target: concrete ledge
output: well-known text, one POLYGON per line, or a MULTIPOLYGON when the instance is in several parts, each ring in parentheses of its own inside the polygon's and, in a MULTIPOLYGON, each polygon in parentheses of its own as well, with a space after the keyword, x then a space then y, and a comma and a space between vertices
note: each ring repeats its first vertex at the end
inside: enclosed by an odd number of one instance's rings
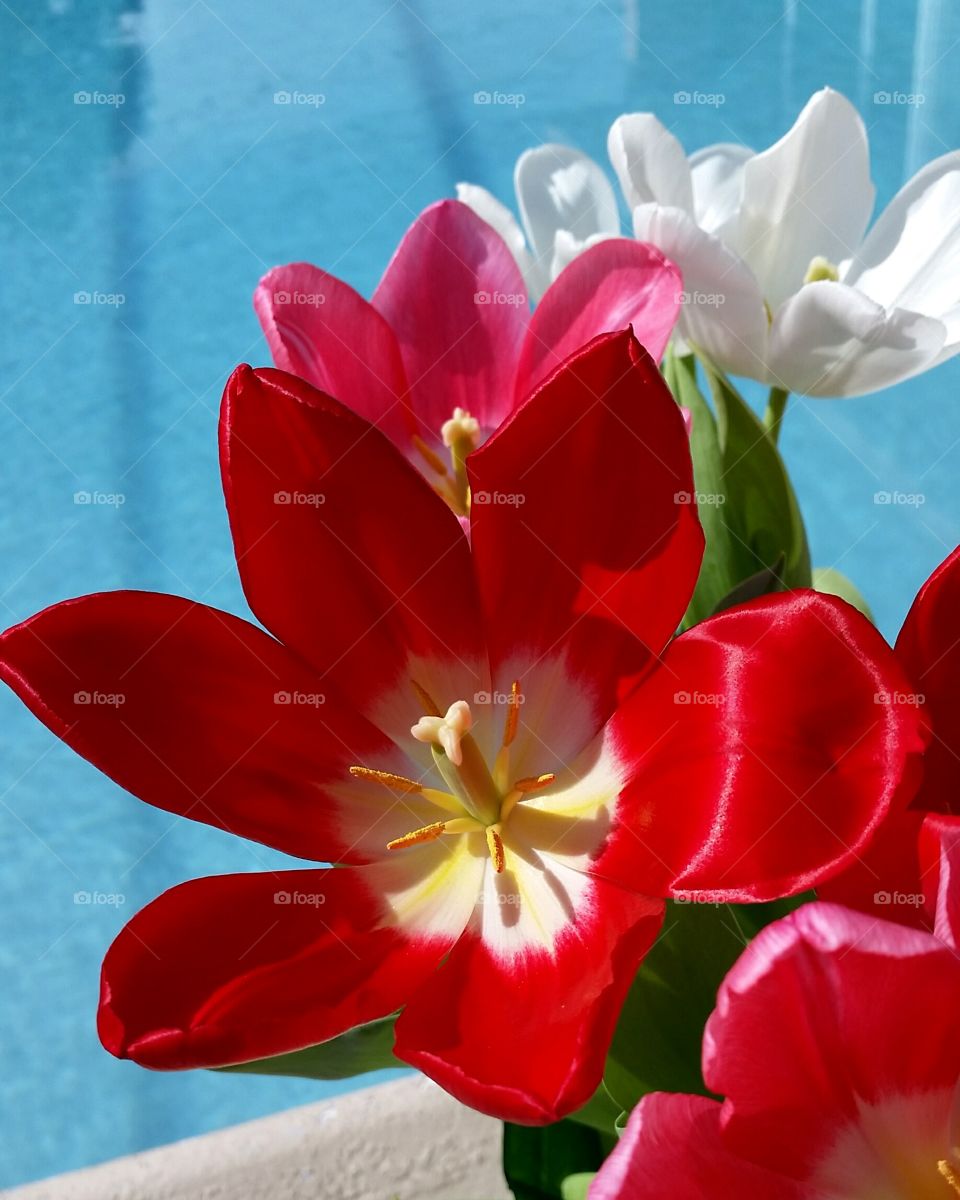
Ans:
POLYGON ((3 1200, 512 1200, 500 1167, 501 1124, 459 1104, 426 1078, 416 1075, 293 1110, 0 1193, 3 1200))

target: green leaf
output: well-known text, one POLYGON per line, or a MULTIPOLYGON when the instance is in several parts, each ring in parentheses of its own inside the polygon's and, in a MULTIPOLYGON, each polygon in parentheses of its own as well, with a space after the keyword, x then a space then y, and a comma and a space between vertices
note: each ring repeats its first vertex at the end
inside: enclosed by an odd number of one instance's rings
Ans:
POLYGON ((602 1082, 593 1096, 585 1105, 571 1115, 568 1119, 608 1135, 615 1132, 615 1123, 623 1107, 615 1102, 602 1082))
POLYGON ((583 1186, 583 1180, 598 1170, 613 1143, 613 1138, 605 1139, 597 1132, 567 1119, 544 1127, 522 1126, 504 1123, 503 1156, 504 1174, 516 1200, 571 1200, 586 1193, 574 1190, 583 1186))
POLYGON ((875 619, 869 605, 855 584, 846 576, 834 568, 813 568, 813 585, 816 590, 823 593, 835 595, 846 601, 856 608, 873 623, 875 619))
POLYGON ((731 535, 734 556, 732 568, 737 584, 766 569, 770 570, 783 557, 781 584, 784 588, 811 587, 812 577, 807 537, 794 491, 779 451, 759 419, 725 377, 704 364, 717 414, 717 429, 723 467, 721 492, 724 496, 723 516, 731 535))
POLYGON ((218 1069, 227 1072, 299 1077, 328 1080, 342 1079, 386 1068, 395 1068, 405 1066, 393 1054, 395 1017, 391 1016, 356 1028, 328 1041, 302 1050, 218 1069))
POLYGON ((752 938, 767 925, 815 898, 813 891, 780 900, 749 905, 669 902, 662 934, 642 964, 623 1006, 606 1063, 604 1083, 613 1100, 626 1110, 614 1124, 615 1133, 621 1134, 630 1111, 642 1096, 653 1090, 708 1094, 701 1074, 702 1031, 714 1007, 719 985, 752 938))
POLYGON ((589 1187, 595 1177, 597 1172, 583 1172, 568 1176, 561 1185, 561 1194, 562 1200, 588 1200, 589 1187))
POLYGON ((719 599, 729 594, 740 581, 735 572, 736 547, 718 498, 724 496, 723 461, 715 417, 698 387, 696 361, 692 355, 677 357, 670 348, 664 363, 664 376, 677 402, 689 411, 691 418, 690 444, 697 495, 714 502, 698 504, 698 515, 705 536, 706 546, 698 583, 683 624, 690 626, 712 614, 719 599))

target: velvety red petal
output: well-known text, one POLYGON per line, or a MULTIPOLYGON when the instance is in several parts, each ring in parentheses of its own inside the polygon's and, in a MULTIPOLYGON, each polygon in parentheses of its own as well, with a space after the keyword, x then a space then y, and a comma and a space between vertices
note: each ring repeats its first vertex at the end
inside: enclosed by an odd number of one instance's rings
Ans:
POLYGON ((912 682, 907 697, 921 703, 932 727, 932 738, 924 759, 924 779, 912 807, 922 810, 960 816, 960 630, 957 623, 960 610, 960 550, 960 546, 934 572, 922 587, 907 617, 896 644, 897 652, 912 682))
POLYGON ((223 1066, 296 1050, 397 1010, 432 971, 450 942, 405 936, 388 918, 382 900, 364 879, 369 867, 218 876, 193 880, 169 890, 138 913, 119 934, 103 962, 98 1028, 103 1045, 112 1053, 158 1070, 223 1066))
MULTIPOLYGON (((716 1010, 708 1022, 704 1043, 704 1071, 708 1088, 726 1096, 721 1124, 727 1146, 798 1180, 821 1168, 845 1126, 857 1127, 871 1107, 907 1113, 901 1102, 943 1092, 947 1108, 960 1071, 960 1029, 955 1018, 960 998, 960 962, 954 950, 929 935, 829 904, 808 904, 759 933, 721 985, 716 1010)), ((945 1152, 948 1140, 945 1111, 941 1133, 945 1152)), ((887 1142, 899 1131, 887 1128, 887 1142)))
POLYGON ((468 410, 486 431, 495 428, 512 405, 514 375, 529 312, 526 288, 512 253, 497 232, 463 203, 446 199, 424 209, 405 234, 372 299, 373 306, 386 318, 397 337, 410 386, 410 403, 422 438, 433 442, 457 405, 468 410))
POLYGON ((346 283, 308 263, 295 263, 274 268, 260 280, 254 295, 254 306, 277 367, 297 375, 329 394, 385 432, 406 454, 415 426, 406 405, 407 382, 397 341, 387 321, 375 308, 346 283))
POLYGON ((581 748, 676 629, 695 584, 704 541, 689 495, 693 490, 690 454, 683 419, 657 368, 629 331, 598 337, 551 376, 468 461, 472 496, 472 542, 495 676, 507 689, 518 668, 525 693, 536 691, 538 677, 554 688, 556 668, 593 710, 594 724, 576 749, 581 748))
POLYGON ((576 257, 554 281, 536 307, 522 349, 515 393, 517 404, 567 358, 599 334, 631 328, 638 341, 658 363, 679 315, 682 295, 682 279, 678 268, 653 247, 627 238, 604 239, 576 257))
POLYGON ((589 1188, 589 1200, 776 1200, 827 1200, 822 1195, 731 1153, 721 1139, 719 1127, 720 1104, 703 1096, 652 1093, 642 1098, 632 1115, 622 1136, 589 1188))
MULTIPOLYGON (((322 789, 334 785, 352 786, 346 768, 355 762, 389 763, 390 742, 332 694, 329 703, 317 676, 285 648, 248 622, 180 597, 142 592, 115 592, 82 597, 53 606, 0 636, 0 676, 55 734, 126 789, 153 805, 270 845, 300 857, 320 860, 363 857, 362 830, 338 820, 338 809, 322 789)), ((358 803, 367 799, 370 786, 356 785, 358 803)), ((380 829, 375 843, 381 847, 389 835, 380 829)), ((382 797, 373 796, 376 805, 388 807, 382 797)), ((367 827, 376 824, 366 808, 367 827)))
POLYGON ((339 403, 287 373, 238 367, 226 387, 221 419, 221 456, 226 498, 242 582, 251 608, 267 628, 302 656, 362 712, 372 713, 389 687, 402 687, 412 702, 390 731, 410 742, 409 726, 423 711, 410 685, 412 658, 445 664, 453 682, 437 704, 470 697, 483 685, 478 672, 483 654, 468 542, 455 515, 381 433, 339 403))
POLYGON ((799 591, 765 598, 706 620, 674 641, 660 666, 615 715, 607 735, 629 781, 621 794, 618 815, 635 837, 618 839, 596 862, 596 870, 626 881, 642 878, 647 891, 713 901, 756 901, 803 891, 856 860, 906 779, 916 774, 922 742, 917 709, 883 702, 886 694, 906 686, 899 664, 874 627, 852 607, 832 596, 799 591))
POLYGON ((605 1057, 622 1003, 639 964, 658 933, 662 920, 662 903, 595 881, 551 951, 530 947, 520 954, 504 955, 480 936, 478 926, 468 929, 439 970, 410 1002, 397 1023, 396 1053, 471 1107, 503 1119, 532 1125, 554 1122, 586 1103, 601 1081, 605 1057))

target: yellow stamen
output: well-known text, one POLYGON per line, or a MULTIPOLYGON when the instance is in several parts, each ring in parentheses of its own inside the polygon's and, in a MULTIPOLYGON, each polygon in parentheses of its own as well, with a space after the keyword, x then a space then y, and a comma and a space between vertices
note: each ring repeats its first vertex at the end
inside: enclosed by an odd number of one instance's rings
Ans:
POLYGON ((411 679, 411 684, 418 697, 426 715, 440 717, 442 714, 439 708, 428 692, 415 680, 411 679))
POLYGON ((518 680, 514 680, 511 686, 511 694, 508 703, 507 718, 502 742, 502 746, 505 748, 511 745, 515 738, 519 721, 520 685, 518 680))
POLYGON ((487 845, 494 868, 498 874, 503 872, 505 865, 505 856, 503 843, 498 825, 491 825, 486 828, 486 835, 487 845))
POLYGON ((952 1189, 960 1196, 960 1179, 947 1160, 940 1160, 937 1164, 938 1171, 952 1189))
POLYGON ((447 824, 443 822, 436 822, 406 834, 387 843, 387 850, 394 850, 406 848, 413 845, 434 841, 444 834, 447 824))
POLYGON ((556 777, 555 773, 545 773, 535 777, 526 777, 516 781, 512 787, 522 793, 528 793, 536 791, 546 787, 555 781, 556 777))
POLYGON ((378 782, 395 791, 406 794, 420 794, 425 790, 422 784, 399 775, 384 771, 356 765, 349 768, 350 774, 357 778, 378 782))
POLYGON ((448 474, 446 466, 442 459, 433 451, 419 435, 413 434, 412 441, 415 447, 425 460, 430 467, 439 475, 444 476, 448 474))

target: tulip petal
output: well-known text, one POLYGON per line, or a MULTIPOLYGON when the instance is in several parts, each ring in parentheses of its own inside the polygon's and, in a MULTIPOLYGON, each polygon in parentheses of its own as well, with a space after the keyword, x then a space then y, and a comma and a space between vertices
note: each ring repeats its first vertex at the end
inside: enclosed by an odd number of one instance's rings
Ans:
MULTIPOLYGON (((586 890, 573 881, 580 902, 551 950, 531 946, 512 952, 498 941, 481 936, 480 923, 492 903, 494 922, 508 925, 517 915, 510 904, 499 904, 492 884, 476 919, 435 974, 412 999, 397 1022, 396 1055, 424 1072, 464 1103, 502 1119, 537 1125, 558 1120, 584 1104, 600 1084, 605 1057, 619 1010, 637 967, 661 927, 662 904, 594 880, 586 890), (544 1015, 548 1013, 549 1037, 543 1037, 544 1015)), ((550 869, 554 887, 563 888, 569 869, 554 863, 550 869)))
POLYGON ((760 932, 725 979, 704 1037, 704 1071, 707 1087, 726 1096, 721 1122, 724 1143, 732 1150, 832 1195, 888 1195, 892 1180, 904 1179, 908 1163, 927 1163, 932 1173, 947 1149, 948 1116, 960 1068, 960 1031, 955 1018, 960 996, 960 962, 954 950, 929 935, 825 903, 808 904, 760 932))
POLYGON ((471 536, 495 679, 507 691, 520 663, 522 692, 536 705, 538 688, 554 692, 562 681, 594 712, 575 745, 549 747, 560 755, 581 750, 612 710, 620 689, 642 672, 676 629, 695 582, 704 543, 693 506, 677 500, 692 491, 690 454, 683 419, 656 366, 628 331, 597 338, 550 377, 468 461, 472 493, 471 536))
POLYGON ((622 1136, 590 1187, 590 1200, 686 1200, 745 1200, 828 1200, 805 1187, 731 1153, 723 1143, 719 1129, 720 1103, 702 1096, 653 1093, 643 1097, 631 1116, 622 1136))
POLYGON ((305 659, 354 706, 408 747, 410 725, 424 712, 412 689, 411 678, 431 693, 434 675, 438 681, 436 701, 445 706, 484 687, 483 652, 468 543, 454 514, 380 432, 341 405, 292 376, 269 369, 239 367, 227 384, 221 418, 221 460, 227 504, 244 591, 253 611, 271 632, 305 659), (381 703, 392 688, 407 696, 407 707, 385 715, 381 703))
POLYGON ((660 360, 680 310, 682 283, 678 269, 656 249, 630 239, 605 239, 579 255, 550 286, 533 314, 521 353, 515 393, 518 404, 564 360, 600 333, 619 331, 631 326, 637 339, 655 361, 660 360))
POLYGON ((693 190, 693 215, 701 228, 722 238, 739 213, 743 188, 743 172, 746 163, 755 153, 747 147, 731 143, 722 143, 706 147, 688 157, 693 190))
POLYGON ((486 432, 496 427, 510 407, 512 381, 529 311, 526 289, 511 250, 491 226, 458 200, 443 200, 425 209, 407 230, 371 301, 391 326, 398 341, 410 387, 409 401, 420 437, 431 443, 438 441, 441 428, 457 406, 469 410, 486 432))
POLYGON ((960 302, 960 288, 956 285, 960 268, 960 151, 953 151, 927 164, 893 198, 854 255, 842 280, 857 288, 886 309, 901 308, 940 318, 960 302))
POLYGON ((621 115, 613 122, 608 135, 608 152, 630 212, 639 205, 650 203, 679 208, 688 213, 693 212, 693 196, 690 167, 680 142, 651 112, 621 115))
POLYGON ((925 755, 923 782, 912 807, 923 811, 960 816, 960 657, 960 640, 957 635, 957 615, 960 610, 960 551, 959 547, 935 570, 919 591, 897 640, 896 650, 911 681, 911 688, 904 700, 919 703, 932 727, 931 741, 925 755))
POLYGON ((530 298, 535 300, 539 298, 539 293, 535 293, 531 279, 533 265, 523 232, 510 209, 485 188, 473 184, 461 182, 456 185, 457 200, 466 205, 495 230, 507 245, 514 257, 518 267, 526 282, 530 298))
POLYGON ((768 323, 760 290, 748 267, 717 237, 703 231, 692 217, 682 210, 649 204, 640 206, 634 212, 634 233, 638 240, 656 245, 681 270, 684 286, 684 299, 679 328, 684 338, 702 351, 722 369, 754 378, 763 378, 768 323))
POLYGON ((399 348, 392 329, 376 309, 348 285, 328 273, 305 262, 272 268, 261 280, 254 294, 254 306, 277 367, 297 375, 329 394, 382 430, 406 453, 411 452, 410 438, 416 427, 406 406, 407 383, 399 348))
POLYGON ((826 87, 813 95, 789 132, 768 150, 753 156, 744 166, 742 199, 734 249, 738 251, 755 275, 772 311, 801 287, 812 258, 820 255, 836 265, 853 255, 860 243, 873 209, 875 190, 871 181, 866 130, 858 111, 840 94, 826 87))
POLYGON ((819 281, 805 285, 778 310, 770 331, 768 381, 791 392, 817 396, 855 396, 890 386, 930 366, 942 347, 947 331, 940 321, 898 308, 888 312, 860 292, 839 282, 819 281))
POLYGON ((557 144, 546 144, 524 152, 518 159, 515 170, 515 185, 521 217, 533 258, 539 293, 543 292, 551 281, 556 237, 559 231, 567 231, 578 243, 585 244, 596 235, 616 236, 620 234, 620 218, 613 189, 601 168, 586 155, 569 147, 557 144))
POLYGON ((717 901, 761 901, 803 891, 854 861, 887 812, 898 788, 918 770, 922 740, 917 710, 883 702, 883 696, 906 687, 898 663, 872 625, 853 608, 833 596, 801 591, 765 598, 704 621, 671 643, 661 667, 645 680, 612 719, 607 736, 609 751, 620 756, 628 780, 618 803, 618 819, 634 833, 632 844, 619 837, 596 859, 592 870, 627 885, 639 878, 651 893, 717 901))
POLYGON ((399 926, 379 892, 379 867, 225 875, 192 880, 167 891, 135 915, 113 943, 103 963, 98 1029, 109 1052, 159 1070, 224 1066, 289 1052, 325 1041, 352 1027, 394 1013, 432 973, 458 935, 406 931, 399 926))
POLYGON ((324 691, 325 684, 294 655, 247 621, 178 597, 142 592, 117 592, 82 597, 53 606, 0 636, 0 675, 50 730, 120 785, 152 805, 278 848, 301 858, 357 862, 382 853, 386 841, 410 829, 415 818, 438 819, 416 796, 401 805, 379 787, 350 779, 348 766, 360 762, 401 773, 411 767, 380 732, 324 691))

